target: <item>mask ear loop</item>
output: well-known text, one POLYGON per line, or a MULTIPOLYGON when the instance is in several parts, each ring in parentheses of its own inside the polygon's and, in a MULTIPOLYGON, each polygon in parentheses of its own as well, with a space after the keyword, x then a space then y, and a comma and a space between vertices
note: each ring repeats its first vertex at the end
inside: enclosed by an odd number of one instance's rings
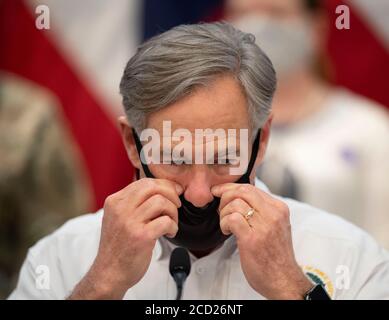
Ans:
MULTIPOLYGON (((142 148, 142 145, 138 136, 134 128, 132 128, 133 135, 135 142, 136 147, 139 155, 142 167, 147 177, 151 178, 155 178, 151 172, 148 167, 144 162, 145 162, 145 159, 142 148)), ((135 169, 136 179, 139 180, 140 178, 140 174, 139 169, 135 169)))
POLYGON ((254 141, 252 152, 249 164, 247 169, 247 173, 250 174, 254 166, 258 151, 259 151, 259 145, 261 133, 261 129, 259 129, 257 133, 256 137, 254 141))
POLYGON ((259 129, 256 135, 256 137, 253 144, 252 152, 248 166, 246 172, 234 183, 239 183, 246 182, 246 180, 249 180, 249 177, 254 166, 257 155, 259 149, 259 145, 261 133, 261 129, 259 129))

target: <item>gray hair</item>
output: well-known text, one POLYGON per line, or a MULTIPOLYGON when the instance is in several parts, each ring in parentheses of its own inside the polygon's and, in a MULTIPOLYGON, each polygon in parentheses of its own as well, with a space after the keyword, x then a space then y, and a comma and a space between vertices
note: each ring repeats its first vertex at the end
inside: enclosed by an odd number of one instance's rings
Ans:
POLYGON ((276 86, 276 76, 272 63, 262 50, 255 43, 255 37, 251 34, 245 33, 224 22, 217 22, 178 26, 152 38, 140 45, 135 55, 129 60, 120 83, 120 91, 128 120, 137 132, 145 128, 147 115, 173 103, 186 96, 199 86, 205 86, 217 77, 223 74, 231 74, 240 84, 247 98, 252 130, 254 134, 266 121, 270 112, 272 99, 276 86))

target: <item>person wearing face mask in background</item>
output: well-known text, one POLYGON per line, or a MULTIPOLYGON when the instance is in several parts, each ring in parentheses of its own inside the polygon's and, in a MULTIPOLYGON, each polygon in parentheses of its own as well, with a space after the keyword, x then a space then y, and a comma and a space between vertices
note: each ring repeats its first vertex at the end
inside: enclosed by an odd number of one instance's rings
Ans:
POLYGON ((279 81, 273 102, 274 118, 270 141, 264 164, 257 171, 257 176, 268 185, 272 192, 299 200, 335 213, 367 230, 385 247, 389 249, 389 186, 387 179, 389 172, 389 119, 382 107, 343 88, 334 87, 325 81, 323 74, 324 66, 318 64, 326 41, 326 17, 320 1, 308 0, 247 0, 241 1, 231 0, 226 2, 226 15, 228 20, 241 30, 255 35, 256 41, 269 56, 275 67, 279 81))

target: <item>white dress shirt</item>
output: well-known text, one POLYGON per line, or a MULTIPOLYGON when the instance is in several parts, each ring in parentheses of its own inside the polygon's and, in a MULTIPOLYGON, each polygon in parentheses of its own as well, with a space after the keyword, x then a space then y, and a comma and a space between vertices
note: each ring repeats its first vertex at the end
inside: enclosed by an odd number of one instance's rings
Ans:
MULTIPOLYGON (((389 299, 389 253, 378 245, 368 234, 353 225, 338 217, 291 199, 281 198, 289 206, 291 220, 293 243, 297 262, 313 282, 324 284, 331 297, 337 299, 389 299)), ((88 271, 97 253, 99 243, 103 209, 95 214, 89 214, 71 220, 52 234, 43 239, 30 249, 21 270, 17 287, 8 299, 63 299, 69 296, 76 285, 88 271)), ((252 289, 246 280, 240 265, 239 252, 235 239, 232 235, 222 246, 207 256, 198 259, 190 255, 192 265, 190 274, 184 286, 182 299, 265 299, 261 295, 252 289)), ((141 281, 127 291, 123 299, 175 299, 176 291, 175 284, 169 272, 169 260, 173 245, 163 237, 156 242, 149 268, 141 281)), ((267 188, 258 180, 256 186, 268 192, 267 188)))

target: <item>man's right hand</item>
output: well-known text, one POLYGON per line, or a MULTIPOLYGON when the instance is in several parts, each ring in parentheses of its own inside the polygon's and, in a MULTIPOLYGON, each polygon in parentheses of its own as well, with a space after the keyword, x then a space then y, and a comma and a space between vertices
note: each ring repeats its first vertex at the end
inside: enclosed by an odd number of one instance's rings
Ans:
POLYGON ((118 192, 107 197, 104 206, 104 214, 102 224, 100 243, 97 256, 89 271, 75 288, 69 299, 122 299, 126 291, 140 281, 148 269, 151 259, 153 249, 158 238, 164 235, 174 237, 178 230, 178 207, 182 206, 179 197, 183 190, 181 186, 171 181, 163 179, 156 179, 144 178, 132 183, 118 192))

